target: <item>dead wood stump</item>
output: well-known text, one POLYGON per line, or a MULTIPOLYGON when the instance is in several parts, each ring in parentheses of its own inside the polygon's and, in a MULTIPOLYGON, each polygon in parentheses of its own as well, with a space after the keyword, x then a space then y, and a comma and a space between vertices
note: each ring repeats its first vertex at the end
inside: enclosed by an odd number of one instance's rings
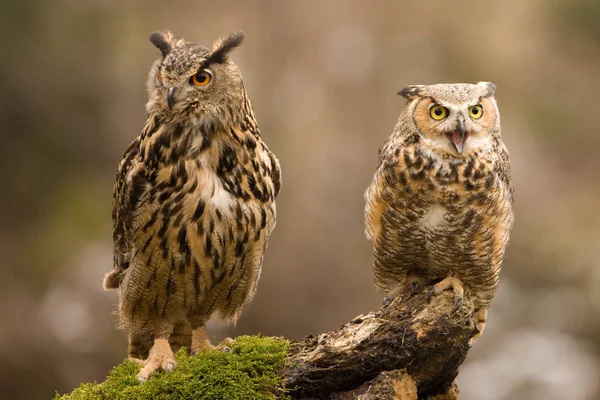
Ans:
POLYGON ((448 399, 458 399, 458 388, 454 381, 470 347, 469 341, 477 332, 472 318, 473 306, 467 296, 457 308, 453 292, 445 292, 428 300, 429 287, 425 287, 418 294, 404 293, 378 311, 358 316, 335 331, 315 336, 310 336, 292 343, 288 366, 284 372, 286 386, 294 399, 360 399, 365 400, 388 399, 448 399))

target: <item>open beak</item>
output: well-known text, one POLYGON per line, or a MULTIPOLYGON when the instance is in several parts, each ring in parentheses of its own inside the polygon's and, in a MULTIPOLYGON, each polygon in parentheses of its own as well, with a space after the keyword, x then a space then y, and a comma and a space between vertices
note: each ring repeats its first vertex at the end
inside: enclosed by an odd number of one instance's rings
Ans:
POLYGON ((171 110, 175 102, 174 95, 175 97, 175 89, 174 87, 170 87, 168 90, 167 95, 167 104, 170 110, 171 110))
POLYGON ((446 133, 446 135, 453 145, 458 153, 461 154, 463 150, 464 144, 468 136, 465 129, 464 120, 461 116, 459 116, 457 125, 456 130, 452 131, 446 133))

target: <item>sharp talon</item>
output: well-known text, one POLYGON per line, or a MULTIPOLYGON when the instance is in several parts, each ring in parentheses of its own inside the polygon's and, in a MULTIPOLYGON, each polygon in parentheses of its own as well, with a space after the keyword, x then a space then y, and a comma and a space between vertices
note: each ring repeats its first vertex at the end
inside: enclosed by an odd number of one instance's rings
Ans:
POLYGON ((411 284, 411 291, 413 295, 419 291, 419 283, 415 281, 414 280, 411 284))
POLYGON ((138 374, 137 376, 137 380, 141 383, 147 382, 146 381, 147 379, 148 378, 143 375, 138 374))
POLYGON ((427 299, 428 305, 431 301, 431 299, 435 293, 435 286, 429 291, 427 299))
POLYGON ((463 302, 463 299, 461 298, 457 298, 455 302, 455 305, 452 311, 452 313, 454 313, 459 309, 463 302))
POLYGON ((167 372, 168 373, 173 371, 174 369, 174 364, 171 362, 167 363, 167 364, 165 368, 165 372, 167 372))
POLYGON ((384 297, 383 301, 383 305, 386 306, 391 303, 391 298, 389 296, 385 296, 387 297, 384 297))
POLYGON ((222 351, 229 353, 233 352, 232 351, 232 349, 230 347, 226 346, 225 345, 222 349, 222 351))

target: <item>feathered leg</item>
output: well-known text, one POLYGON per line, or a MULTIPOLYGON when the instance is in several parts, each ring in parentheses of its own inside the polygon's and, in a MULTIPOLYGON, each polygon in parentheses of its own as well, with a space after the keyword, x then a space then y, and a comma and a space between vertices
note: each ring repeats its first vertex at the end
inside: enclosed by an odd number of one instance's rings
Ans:
POLYGON ((166 372, 170 372, 175 368, 176 364, 174 354, 169 343, 169 338, 173 330, 173 325, 167 322, 158 325, 154 332, 154 342, 147 359, 141 362, 144 366, 137 376, 137 377, 140 382, 145 382, 155 371, 161 368, 166 372))

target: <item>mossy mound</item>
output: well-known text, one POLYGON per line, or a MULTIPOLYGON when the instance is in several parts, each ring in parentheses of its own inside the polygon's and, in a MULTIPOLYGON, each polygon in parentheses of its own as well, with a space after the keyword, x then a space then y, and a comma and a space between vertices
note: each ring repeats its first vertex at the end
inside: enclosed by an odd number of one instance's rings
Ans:
POLYGON ((154 399, 195 399, 220 399, 266 399, 287 398, 280 373, 286 362, 290 342, 277 338, 253 336, 242 336, 237 338, 230 353, 219 351, 209 351, 196 356, 189 356, 185 348, 176 352, 177 368, 172 372, 167 374, 162 372, 156 373, 146 382, 141 385, 135 378, 141 367, 132 361, 127 361, 115 367, 103 383, 84 383, 70 394, 55 396, 54 400, 83 400, 126 399, 131 400, 154 399))

